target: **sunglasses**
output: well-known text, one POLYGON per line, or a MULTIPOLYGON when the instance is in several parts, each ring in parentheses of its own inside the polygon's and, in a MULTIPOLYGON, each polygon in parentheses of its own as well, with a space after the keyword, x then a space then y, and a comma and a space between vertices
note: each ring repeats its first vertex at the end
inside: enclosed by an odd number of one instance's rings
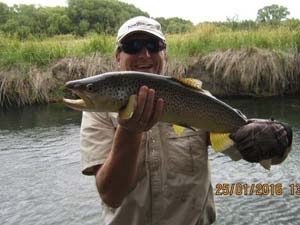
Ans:
POLYGON ((128 54, 136 54, 140 52, 143 48, 146 48, 149 53, 157 53, 160 51, 161 51, 166 48, 166 44, 162 41, 158 39, 131 39, 133 40, 126 41, 118 46, 119 50, 120 50, 128 54))

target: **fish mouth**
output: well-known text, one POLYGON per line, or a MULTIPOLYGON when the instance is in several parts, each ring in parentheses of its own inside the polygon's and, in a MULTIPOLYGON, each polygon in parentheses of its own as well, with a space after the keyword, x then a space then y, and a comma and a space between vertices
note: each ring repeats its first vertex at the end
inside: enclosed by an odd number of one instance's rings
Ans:
POLYGON ((63 98, 63 103, 67 106, 73 109, 83 111, 87 108, 87 106, 84 100, 80 99, 69 99, 63 98))
POLYGON ((80 92, 79 92, 75 90, 70 90, 80 98, 78 99, 73 99, 63 98, 63 103, 67 106, 73 109, 81 111, 90 111, 94 106, 93 102, 85 95, 80 92))

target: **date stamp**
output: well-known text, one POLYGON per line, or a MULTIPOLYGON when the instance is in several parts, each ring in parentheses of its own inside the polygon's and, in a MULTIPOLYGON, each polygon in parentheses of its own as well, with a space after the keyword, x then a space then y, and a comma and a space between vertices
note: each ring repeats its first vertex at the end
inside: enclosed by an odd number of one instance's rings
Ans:
POLYGON ((284 189, 284 188, 282 183, 254 183, 250 184, 246 183, 217 183, 215 187, 215 195, 222 196, 228 196, 235 195, 240 196, 244 195, 244 196, 248 195, 265 196, 271 195, 272 196, 281 196, 284 194, 284 190, 287 189, 288 193, 288 194, 298 196, 300 196, 300 183, 292 183, 288 185, 289 186, 284 189))

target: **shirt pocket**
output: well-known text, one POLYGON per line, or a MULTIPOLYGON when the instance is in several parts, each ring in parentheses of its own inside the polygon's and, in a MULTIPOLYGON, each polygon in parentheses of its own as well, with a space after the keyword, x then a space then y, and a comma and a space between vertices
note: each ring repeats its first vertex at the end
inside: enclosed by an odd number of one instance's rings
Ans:
POLYGON ((168 150, 167 152, 168 156, 167 163, 169 169, 171 173, 182 173, 188 175, 192 175, 196 172, 200 170, 203 164, 207 164, 208 155, 207 150, 207 133, 203 131, 199 130, 194 130, 185 128, 182 134, 178 135, 173 132, 174 131, 169 131, 166 136, 166 146, 168 150))

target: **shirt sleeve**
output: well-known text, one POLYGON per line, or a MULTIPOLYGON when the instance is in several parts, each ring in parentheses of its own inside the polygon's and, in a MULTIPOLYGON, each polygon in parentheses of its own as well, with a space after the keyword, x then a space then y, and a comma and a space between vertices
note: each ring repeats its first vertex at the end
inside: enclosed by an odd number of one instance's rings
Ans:
POLYGON ((115 132, 115 128, 113 122, 109 117, 108 113, 84 112, 83 111, 82 118, 80 134, 80 143, 81 165, 81 170, 84 175, 94 175, 93 167, 99 165, 103 164, 107 158, 112 146, 113 138, 115 132))

